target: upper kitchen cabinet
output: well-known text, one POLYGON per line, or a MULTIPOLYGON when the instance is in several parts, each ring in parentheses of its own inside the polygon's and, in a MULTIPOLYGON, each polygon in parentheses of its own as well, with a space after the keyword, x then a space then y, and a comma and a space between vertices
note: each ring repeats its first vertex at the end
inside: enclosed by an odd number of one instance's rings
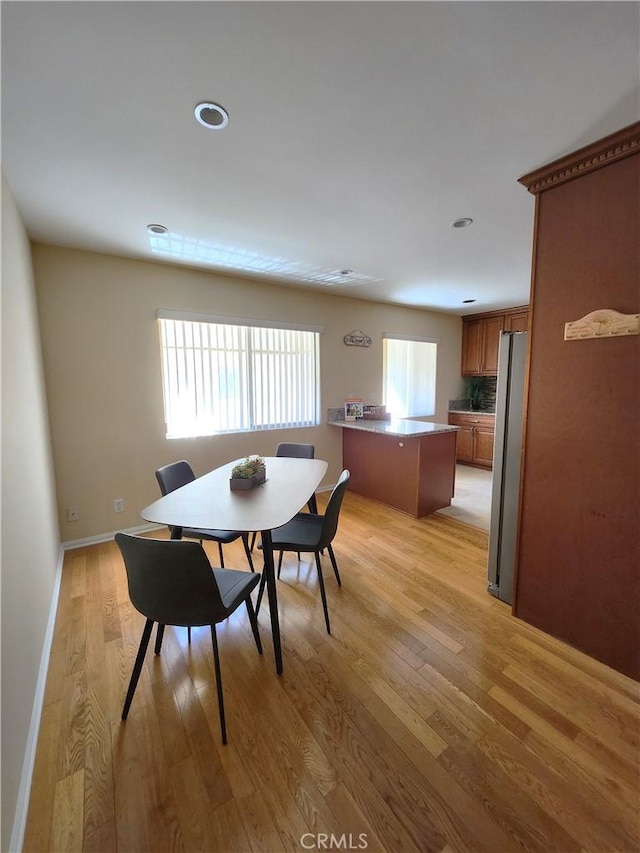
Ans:
POLYGON ((529 313, 527 309, 523 309, 505 315, 505 322, 504 331, 520 332, 518 331, 525 332, 528 330, 528 323, 529 313))
POLYGON ((462 356, 461 375, 480 375, 493 376, 497 375, 499 339, 501 331, 526 331, 528 322, 528 306, 522 306, 516 308, 482 314, 463 318, 462 356))

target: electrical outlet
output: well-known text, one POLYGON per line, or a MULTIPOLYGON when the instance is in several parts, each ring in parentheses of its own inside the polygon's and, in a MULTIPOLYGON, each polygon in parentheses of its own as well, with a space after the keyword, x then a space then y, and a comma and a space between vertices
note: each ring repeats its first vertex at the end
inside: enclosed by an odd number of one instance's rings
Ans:
POLYGON ((114 499, 113 503, 114 513, 120 513, 124 512, 125 506, 123 497, 118 499, 114 499))
POLYGON ((79 518, 79 512, 77 507, 67 507, 67 521, 70 522, 77 521, 79 518))

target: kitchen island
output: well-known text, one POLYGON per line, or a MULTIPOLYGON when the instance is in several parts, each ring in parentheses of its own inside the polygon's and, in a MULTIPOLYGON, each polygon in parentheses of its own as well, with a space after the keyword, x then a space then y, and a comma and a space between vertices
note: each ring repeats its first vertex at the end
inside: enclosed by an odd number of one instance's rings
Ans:
POLYGON ((338 420, 328 422, 343 429, 343 466, 351 471, 350 490, 393 507, 417 519, 450 505, 454 493, 456 454, 456 434, 459 427, 402 419, 383 421, 362 419, 354 421, 338 420))

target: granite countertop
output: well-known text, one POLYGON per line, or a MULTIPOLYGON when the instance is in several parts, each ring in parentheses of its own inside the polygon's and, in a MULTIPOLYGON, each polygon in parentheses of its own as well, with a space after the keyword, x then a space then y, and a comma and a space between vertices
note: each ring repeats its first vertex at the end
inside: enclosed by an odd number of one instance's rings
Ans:
POLYGON ((450 414, 458 414, 481 415, 488 415, 495 416, 495 410, 483 410, 461 409, 449 409, 448 412, 450 414))
POLYGON ((459 427, 442 424, 424 422, 405 419, 394 419, 390 421, 364 420, 347 421, 343 420, 329 421, 329 425, 398 437, 417 437, 455 431, 459 431, 459 427))

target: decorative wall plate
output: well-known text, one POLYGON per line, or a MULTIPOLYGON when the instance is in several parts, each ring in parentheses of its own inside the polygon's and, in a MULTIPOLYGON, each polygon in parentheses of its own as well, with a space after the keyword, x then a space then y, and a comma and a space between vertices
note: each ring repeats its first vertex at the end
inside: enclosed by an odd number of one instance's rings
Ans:
POLYGON ((361 331, 359 330, 354 330, 343 337, 344 343, 349 346, 369 347, 372 343, 372 339, 361 331))
POLYGON ((592 312, 577 320, 565 324, 564 341, 577 340, 619 336, 640 335, 640 314, 623 314, 611 309, 601 309, 592 312))

